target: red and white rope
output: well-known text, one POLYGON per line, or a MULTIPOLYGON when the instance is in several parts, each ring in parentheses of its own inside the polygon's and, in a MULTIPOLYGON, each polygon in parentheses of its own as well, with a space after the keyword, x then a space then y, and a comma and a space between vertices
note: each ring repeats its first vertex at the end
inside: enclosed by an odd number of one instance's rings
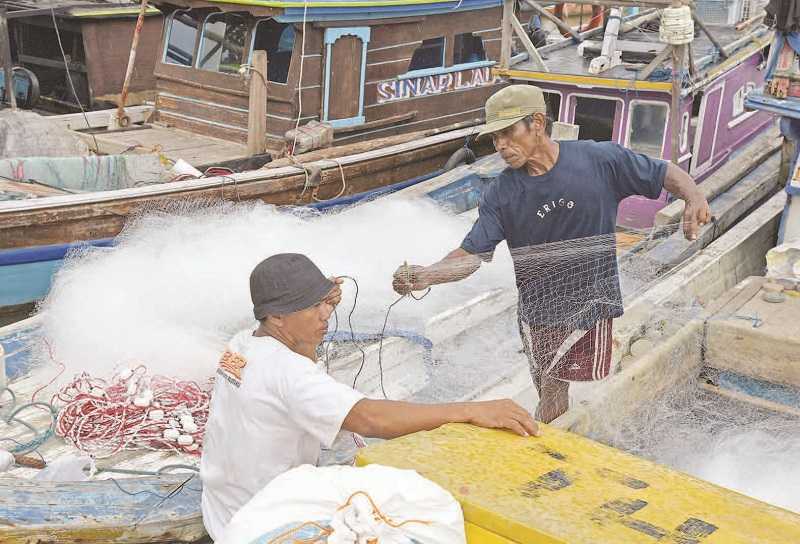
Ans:
POLYGON ((146 367, 140 366, 133 370, 120 373, 109 382, 83 373, 59 390, 50 402, 59 409, 55 433, 71 442, 79 449, 97 458, 109 457, 124 450, 138 449, 165 450, 197 455, 201 453, 203 435, 208 416, 211 393, 211 382, 203 386, 193 381, 183 381, 159 375, 149 376, 146 367))

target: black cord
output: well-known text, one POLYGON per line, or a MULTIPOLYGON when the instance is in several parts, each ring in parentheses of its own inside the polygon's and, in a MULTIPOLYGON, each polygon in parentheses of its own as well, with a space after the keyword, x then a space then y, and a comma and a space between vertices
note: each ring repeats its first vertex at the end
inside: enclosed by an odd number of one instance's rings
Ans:
POLYGON ((354 329, 352 323, 352 317, 357 306, 359 291, 359 286, 357 281, 353 277, 347 276, 339 276, 353 282, 355 289, 354 299, 352 307, 348 315, 348 325, 351 337, 351 341, 354 343, 361 353, 362 357, 359 368, 354 378, 352 388, 356 389, 357 380, 364 368, 366 360, 366 353, 360 343, 356 341, 354 329))
MULTIPOLYGON (((62 56, 68 81, 74 97, 87 125, 87 129, 91 131, 91 126, 89 122, 88 117, 79 98, 73 82, 65 52, 62 42, 54 7, 51 7, 51 14, 58 45, 62 56)), ((99 154, 100 152, 99 145, 93 132, 89 132, 95 145, 95 152, 99 154)))
POLYGON ((326 373, 329 373, 330 368, 329 365, 329 351, 330 347, 333 342, 335 337, 338 332, 339 326, 338 310, 334 307, 334 313, 335 325, 334 330, 331 336, 331 340, 329 340, 326 344, 324 352, 324 359, 325 363, 326 373))
MULTIPOLYGON (((406 295, 402 295, 389 305, 386 312, 384 322, 379 336, 378 362, 380 386, 384 398, 388 400, 388 396, 385 390, 384 381, 384 376, 382 364, 382 349, 389 318, 392 308, 409 295, 413 299, 418 301, 423 299, 430 293, 431 289, 429 287, 419 298, 410 292, 406 295)), ((359 342, 356 339, 354 329, 352 323, 352 317, 356 309, 358 300, 359 290, 358 282, 353 277, 347 276, 339 276, 353 282, 355 289, 353 304, 348 315, 348 325, 352 342, 357 346, 362 356, 360 365, 354 377, 352 387, 356 389, 357 381, 363 371, 366 361, 366 353, 359 342)), ((326 369, 329 369, 328 349, 333 340, 326 345, 325 354, 325 359, 326 369)), ((334 314, 336 319, 334 335, 338 330, 339 324, 338 319, 338 315, 335 310, 334 314)))

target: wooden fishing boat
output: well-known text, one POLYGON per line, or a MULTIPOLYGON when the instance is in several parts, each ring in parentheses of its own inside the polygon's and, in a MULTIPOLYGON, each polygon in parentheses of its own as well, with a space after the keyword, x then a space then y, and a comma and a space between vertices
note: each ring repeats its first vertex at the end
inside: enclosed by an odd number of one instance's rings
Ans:
MULTIPOLYGON (((615 323, 614 361, 618 371, 608 381, 593 385, 592 393, 575 387, 573 408, 555 422, 556 426, 580 432, 590 428, 593 414, 602 413, 602 402, 623 403, 631 411, 671 385, 663 379, 663 366, 675 364, 668 356, 678 347, 695 350, 697 343, 690 341, 703 327, 694 322, 670 335, 652 327, 652 308, 678 301, 689 292, 702 301, 713 301, 736 283, 739 274, 751 275, 761 270, 764 252, 774 244, 778 221, 786 198, 782 191, 715 241, 701 235, 698 247, 710 242, 708 250, 689 258, 670 275, 628 301, 625 315, 615 323), (642 340, 651 340, 653 347, 641 350, 642 340)), ((163 497, 188 477, 183 474, 153 480, 151 476, 127 478, 107 472, 99 475, 100 482, 47 485, 32 483, 19 484, 19 479, 0 480, 0 506, 43 497, 49 502, 68 492, 87 497, 102 496, 115 510, 99 508, 95 501, 72 501, 59 520, 44 519, 40 510, 27 517, 27 508, 16 510, 14 528, 0 525, 0 538, 23 541, 58 530, 62 542, 140 542, 185 541, 197 538, 201 523, 196 479, 174 496, 174 505, 146 493, 131 497, 118 489, 137 493, 145 490, 163 497), (84 518, 97 512, 100 516, 95 522, 84 518), (115 529, 125 524, 127 531, 120 533, 115 529), (135 523, 142 517, 151 524, 135 523), (71 527, 61 519, 75 520, 71 527)), ((364 346, 365 370, 358 385, 367 394, 380 396, 382 378, 390 398, 435 401, 513 397, 530 407, 533 401, 527 360, 515 349, 508 351, 514 355, 497 361, 480 361, 484 372, 472 372, 471 367, 459 366, 459 375, 466 376, 446 399, 439 388, 434 399, 426 386, 432 374, 424 353, 433 345, 446 351, 462 343, 464 338, 484 330, 489 322, 515 323, 516 293, 498 288, 431 318, 415 338, 399 334, 364 346), (383 361, 383 378, 378 369, 378 357, 383 361), (487 380, 486 365, 492 365, 491 379, 487 380)), ((51 379, 53 368, 43 372, 32 364, 31 349, 40 341, 39 316, 0 330, 0 343, 5 349, 5 374, 19 402, 28 402, 32 393, 51 379)), ((436 179, 406 189, 409 198, 432 197, 466 214, 475 209, 469 204, 483 181, 490 179, 503 164, 491 155, 436 179)), ((171 464, 196 464, 196 458, 165 452, 123 452, 101 463, 104 468, 154 471, 171 464)), ((330 360, 330 372, 348 384, 362 361, 362 353, 355 352, 330 360)), ((37 448, 48 463, 74 450, 72 446, 54 437, 37 448)), ((30 438, 29 430, 4 423, 0 422, 0 436, 23 442, 30 438)), ((685 372, 669 372, 676 380, 701 368, 702 360, 698 354, 681 359, 685 372)), ((726 376, 718 386, 726 396, 743 384, 726 376)), ((774 390, 747 382, 747 395, 754 398, 774 390)), ((34 412, 27 420, 36 428, 46 428, 48 416, 34 412)), ((31 477, 36 469, 17 467, 10 472, 13 477, 31 477)), ((774 395, 761 401, 778 403, 774 395)), ((731 317, 726 326, 736 326, 736 319, 731 317)), ((729 212, 720 208, 720 217, 726 218, 729 212)), ((771 509, 756 503, 759 511, 771 509)), ((389 198, 403 198, 399 193, 389 198)))
MULTIPOLYGON (((124 2, 105 0, 53 0, 45 3, 35 0, 2 0, 0 7, 7 9, 8 35, 12 64, 20 69, 14 79, 18 79, 18 106, 26 108, 38 107, 58 111, 77 111, 80 106, 86 109, 99 109, 116 105, 120 98, 139 6, 135 1, 124 2), (59 47, 59 35, 66 59, 59 47)), ((160 12, 153 7, 146 11, 141 33, 141 43, 126 102, 132 105, 153 99, 155 90, 154 63, 163 20, 160 12)))
MULTIPOLYGON (((675 346, 695 346, 683 332, 672 337, 652 328, 652 309, 690 293, 704 301, 711 301, 735 285, 738 274, 753 275, 762 269, 764 252, 772 246, 785 196, 780 192, 750 216, 740 220, 741 212, 721 195, 711 205, 720 219, 721 230, 707 228, 688 252, 674 249, 679 233, 643 250, 690 257, 670 275, 628 301, 625 315, 615 322, 614 363, 619 372, 607 381, 593 386, 591 395, 586 388, 575 387, 573 408, 554 424, 580 432, 590 422, 594 404, 629 397, 632 409, 668 386, 670 382, 651 382, 661 365, 671 364, 663 353, 671 353, 675 346), (652 339, 655 345, 649 350, 641 350, 642 341, 652 339), (735 222, 732 232, 721 232, 735 222), (708 245, 708 250, 698 254, 698 249, 708 245)), ((506 351, 512 355, 492 361, 479 360, 482 370, 459 366, 459 386, 450 392, 427 387, 431 378, 430 347, 446 351, 463 343, 464 338, 486 329, 488 323, 507 322, 514 328, 517 296, 513 290, 493 289, 431 318, 420 332, 397 333, 378 342, 378 335, 357 334, 365 353, 353 352, 330 359, 330 373, 347 384, 365 359, 365 366, 357 387, 368 395, 380 396, 383 381, 390 398, 424 401, 452 401, 512 397, 531 408, 536 396, 532 393, 527 361, 513 345, 506 351), (491 379, 487 379, 487 365, 491 365, 491 379), (382 359, 382 374, 377 360, 382 359)), ((116 518, 103 517, 96 523, 86 520, 73 526, 84 530, 80 541, 68 528, 61 530, 62 541, 147 542, 192 540, 201 523, 196 480, 171 504, 165 500, 150 526, 133 522, 161 501, 146 493, 135 499, 118 491, 116 484, 101 479, 111 476, 127 491, 149 490, 163 497, 166 490, 174 488, 178 479, 152 481, 153 476, 126 478, 109 472, 98 475, 102 482, 50 485, 35 489, 35 483, 20 487, 17 480, 0 481, 0 504, 21 500, 18 489, 24 489, 26 501, 36 494, 55 500, 58 493, 96 491, 119 507, 116 518), (129 521, 124 537, 103 525, 122 526, 129 521)), ((482 185, 489 182, 504 165, 496 155, 489 155, 470 165, 462 165, 445 174, 399 191, 387 198, 431 198, 459 213, 473 213, 482 185)), ((43 372, 34 365, 31 351, 42 339, 38 316, 0 330, 0 342, 5 350, 5 375, 19 402, 28 402, 32 393, 52 378, 53 368, 43 372)), ((119 454, 102 462, 103 468, 154 471, 168 464, 196 464, 196 458, 172 453, 139 451, 119 454)), ((18 515, 29 521, 9 530, 0 524, 0 535, 30 539, 58 528, 57 522, 18 515)), ((37 448, 48 463, 75 450, 61 439, 52 438, 37 448)), ((741 187, 761 178, 761 170, 774 170, 775 146, 769 160, 753 171, 738 169, 742 179, 732 185, 741 197, 741 187)), ((30 431, 1 422, 0 435, 22 442, 30 439, 30 431)), ((66 515, 77 521, 94 507, 79 501, 66 515)), ((45 414, 35 414, 27 420, 37 428, 48 426, 45 414)), ((37 473, 33 468, 13 468, 11 476, 29 477, 37 473)), ((681 360, 689 373, 700 359, 689 357, 681 360)), ((723 395, 734 388, 732 380, 722 382, 723 395)), ((764 392, 747 384, 750 397, 764 392)), ((766 148, 762 140, 752 146, 766 148)), ((509 335, 509 342, 514 343, 517 337, 509 335)), ((684 374, 672 372, 675 379, 684 374)), ((347 340, 348 332, 339 339, 347 340)))
MULTIPOLYGON (((746 106, 752 110, 768 112, 781 117, 780 126, 784 138, 783 163, 781 171, 789 174, 786 185, 787 203, 779 233, 779 242, 800 235, 800 171, 797 164, 798 150, 797 144, 800 139, 800 71, 798 65, 800 34, 788 31, 791 23, 787 20, 783 25, 779 24, 771 50, 765 75, 766 85, 761 89, 755 89, 746 97, 746 106)), ((783 13, 789 9, 787 2, 778 2, 775 6, 782 6, 783 13)))
MULTIPOLYGON (((0 284, 0 306, 21 305, 40 298, 48 291, 50 278, 70 249, 81 244, 100 246, 109 245, 131 215, 142 209, 167 209, 178 201, 227 199, 239 201, 258 200, 277 205, 314 205, 322 208, 342 202, 352 202, 384 192, 390 192, 436 176, 460 161, 471 160, 472 155, 462 151, 476 129, 470 127, 448 131, 441 129, 391 137, 304 154, 293 161, 276 161, 259 170, 190 180, 136 185, 139 180, 127 177, 132 186, 117 189, 69 193, 67 189, 104 185, 97 181, 68 179, 56 174, 47 185, 24 183, 24 176, 17 181, 0 181, 0 187, 19 193, 26 190, 39 192, 39 197, 0 201, 0 275, 5 279, 0 284)), ((94 172, 92 179, 97 179, 96 168, 88 168, 95 163, 107 165, 154 164, 158 162, 156 155, 120 155, 87 160, 75 159, 79 167, 94 172)), ((474 147, 480 154, 488 151, 485 143, 474 147)), ((26 161, 12 161, 16 166, 26 161)))
MULTIPOLYGON (((746 110, 744 103, 747 93, 764 85, 763 63, 773 34, 762 22, 764 13, 749 13, 749 2, 739 0, 732 2, 698 1, 694 9, 695 36, 688 47, 688 62, 683 60, 687 50, 686 44, 673 62, 670 58, 674 47, 659 39, 661 8, 670 6, 670 1, 653 0, 635 3, 645 8, 629 15, 605 1, 607 20, 613 23, 580 34, 540 8, 537 3, 523 2, 529 13, 559 28, 549 43, 535 49, 513 13, 504 37, 509 43, 494 73, 518 83, 534 84, 544 89, 553 119, 582 126, 578 138, 615 142, 651 156, 673 161, 699 181, 703 181, 724 163, 731 154, 772 122, 766 113, 746 110), (515 48, 528 53, 528 59, 515 62, 511 55, 515 48), (569 37, 562 39, 561 30, 569 37)), ((619 225, 638 228, 651 226, 656 212, 669 202, 665 191, 657 201, 633 196, 623 202, 618 219, 619 225)))
MULTIPOLYGON (((471 144, 472 127, 481 121, 484 101, 500 84, 489 72, 499 54, 499 8, 495 0, 395 4, 346 2, 331 6, 311 4, 300 10, 292 2, 269 4, 223 0, 153 3, 167 15, 155 67, 157 94, 154 113, 146 117, 147 124, 122 131, 89 131, 81 136, 95 151, 114 154, 147 153, 154 149, 173 162, 183 158, 198 167, 234 161, 243 169, 257 168, 287 146, 286 131, 319 119, 333 129, 333 147, 273 161, 266 169, 187 182, 170 183, 0 203, 0 274, 18 279, 4 283, 0 306, 19 306, 40 298, 48 289, 48 279, 72 244, 106 245, 119 233, 127 218, 141 208, 167 207, 182 199, 260 200, 277 205, 306 205, 335 197, 348 198, 397 184, 411 184, 489 151, 488 143, 471 144), (259 52, 266 52, 268 68, 262 78, 252 73, 245 78, 259 52), (249 93, 262 83, 261 95, 249 93)), ((77 130, 88 128, 77 119, 70 126, 77 130)))

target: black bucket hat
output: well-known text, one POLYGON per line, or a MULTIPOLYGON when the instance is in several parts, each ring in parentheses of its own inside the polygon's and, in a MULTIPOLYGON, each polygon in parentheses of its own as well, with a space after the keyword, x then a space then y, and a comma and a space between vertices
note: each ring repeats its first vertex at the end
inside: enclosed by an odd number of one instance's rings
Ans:
POLYGON ((320 302, 336 284, 326 278, 315 264, 305 255, 293 253, 275 254, 264 260, 255 267, 250 276, 250 290, 255 319, 262 320, 268 315, 284 315, 308 308, 320 302))

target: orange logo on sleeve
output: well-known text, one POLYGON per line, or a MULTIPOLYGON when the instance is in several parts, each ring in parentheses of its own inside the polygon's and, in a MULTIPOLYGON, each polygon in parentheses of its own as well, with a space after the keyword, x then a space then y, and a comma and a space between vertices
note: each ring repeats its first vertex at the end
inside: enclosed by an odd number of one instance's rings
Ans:
POLYGON ((221 357, 217 373, 224 377, 228 382, 237 387, 241 386, 241 372, 247 363, 246 359, 237 353, 226 350, 221 357))

